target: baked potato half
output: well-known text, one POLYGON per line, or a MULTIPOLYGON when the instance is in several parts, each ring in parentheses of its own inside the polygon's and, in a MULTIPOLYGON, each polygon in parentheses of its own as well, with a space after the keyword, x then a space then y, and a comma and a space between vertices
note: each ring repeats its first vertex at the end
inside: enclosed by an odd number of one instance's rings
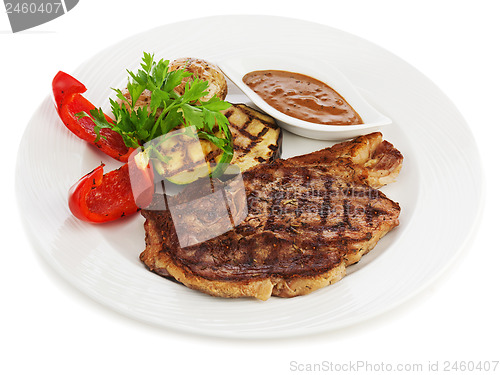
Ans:
POLYGON ((180 58, 171 61, 169 65, 169 71, 184 69, 189 72, 193 73, 193 76, 185 78, 181 84, 174 90, 181 95, 183 94, 186 83, 194 77, 198 77, 203 80, 207 81, 209 84, 209 89, 208 87, 209 94, 201 98, 201 101, 206 101, 215 96, 219 97, 223 101, 227 94, 227 83, 224 75, 220 69, 213 64, 198 58, 180 58))

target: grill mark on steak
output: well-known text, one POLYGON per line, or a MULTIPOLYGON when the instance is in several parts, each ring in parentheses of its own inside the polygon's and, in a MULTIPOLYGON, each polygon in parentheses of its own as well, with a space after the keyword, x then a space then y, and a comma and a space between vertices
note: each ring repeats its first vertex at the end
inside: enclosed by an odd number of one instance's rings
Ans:
MULTIPOLYGON (((199 244, 180 248, 169 211, 155 211, 154 206, 141 212, 146 219, 146 249, 141 255, 141 260, 153 271, 163 275, 175 272, 175 277, 186 285, 210 294, 228 297, 253 296, 266 300, 271 293, 288 297, 303 294, 336 281, 342 277, 346 266, 357 262, 364 254, 372 249, 380 238, 397 225, 400 207, 380 192, 360 182, 366 181, 365 170, 361 170, 346 159, 339 160, 330 158, 326 153, 318 152, 316 159, 306 156, 259 165, 243 173, 248 215, 243 222, 230 231, 199 244), (326 166, 317 163, 322 159, 327 160, 326 166)), ((196 188, 193 184, 184 191, 186 202, 196 188)), ((161 196, 153 199, 164 204, 161 196)))
POLYGON ((328 212, 330 209, 331 204, 332 182, 331 180, 327 179, 324 183, 324 188, 325 186, 326 193, 323 197, 322 205, 320 213, 321 220, 321 224, 325 225, 328 217, 328 212))
POLYGON ((384 215, 388 213, 382 209, 378 209, 373 207, 370 205, 368 205, 365 211, 366 219, 367 221, 371 223, 373 219, 380 215, 384 215))
MULTIPOLYGON (((323 172, 295 167, 276 168, 273 164, 261 168, 258 174, 267 182, 272 174, 276 179, 268 186, 262 185, 260 180, 252 172, 243 174, 247 191, 248 217, 234 229, 201 244, 180 248, 177 241, 166 241, 162 246, 176 264, 182 265, 186 270, 209 280, 221 280, 242 281, 250 277, 260 279, 278 275, 290 277, 317 275, 320 270, 330 269, 342 261, 344 256, 340 250, 353 241, 361 241, 368 237, 366 230, 362 231, 351 221, 364 222, 365 215, 358 215, 350 202, 366 206, 372 201, 370 197, 371 188, 364 186, 356 187, 365 191, 364 196, 354 197, 352 193, 347 197, 343 197, 344 191, 350 191, 344 182, 323 172), (294 198, 291 190, 280 190, 281 180, 278 176, 282 173, 300 182, 305 175, 318 192, 308 195, 305 187, 300 184, 292 185, 302 197, 294 198), (262 197, 265 193, 269 198, 262 197), (292 224, 297 225, 291 230, 292 224), (329 209, 333 205, 335 210, 329 209), (226 260, 233 259, 232 263, 226 260)), ((377 224, 390 223, 391 227, 397 224, 399 206, 381 194, 373 204, 387 205, 386 214, 372 207, 372 212, 377 214, 377 224)), ((175 231, 166 229, 165 223, 170 221, 162 211, 151 211, 145 210, 144 215, 148 220, 152 220, 166 238, 176 237, 175 231)), ((371 218, 372 223, 376 220, 373 214, 371 218)))
POLYGON ((343 202, 343 221, 348 228, 348 229, 352 230, 356 230, 358 228, 356 228, 352 225, 350 220, 349 215, 351 211, 351 207, 352 207, 350 203, 347 199, 344 199, 343 202))

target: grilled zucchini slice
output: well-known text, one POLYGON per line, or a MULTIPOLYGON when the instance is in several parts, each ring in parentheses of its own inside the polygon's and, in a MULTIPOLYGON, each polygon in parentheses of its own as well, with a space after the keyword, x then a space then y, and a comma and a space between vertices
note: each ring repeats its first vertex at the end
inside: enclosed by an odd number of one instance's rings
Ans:
POLYGON ((244 104, 233 104, 233 106, 223 112, 228 119, 230 124, 230 129, 233 137, 234 155, 231 164, 235 164, 239 166, 242 172, 258 164, 275 160, 281 156, 282 146, 282 132, 273 118, 244 104))

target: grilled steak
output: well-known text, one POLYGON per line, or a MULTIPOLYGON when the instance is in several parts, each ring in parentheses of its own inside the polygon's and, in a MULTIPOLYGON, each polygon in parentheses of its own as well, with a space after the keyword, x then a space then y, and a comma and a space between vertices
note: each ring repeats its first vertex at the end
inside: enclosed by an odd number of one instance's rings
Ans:
POLYGON ((331 147, 307 154, 291 158, 286 160, 286 165, 296 165, 304 167, 309 167, 324 166, 329 168, 331 173, 333 173, 347 181, 362 183, 374 188, 379 188, 389 183, 394 182, 402 167, 403 156, 391 143, 384 141, 380 132, 376 132, 370 134, 358 137, 350 141, 337 144, 331 147))
POLYGON ((189 287, 212 295, 224 297, 254 297, 264 300, 272 295, 287 297, 302 295, 340 280, 344 276, 346 266, 356 262, 376 245, 379 239, 398 224, 399 205, 369 185, 379 186, 397 173, 401 167, 402 155, 387 142, 383 142, 379 132, 317 152, 286 160, 280 160, 259 165, 243 173, 243 183, 233 180, 202 185, 192 184, 175 198, 169 199, 161 195, 156 196, 151 207, 141 212, 146 219, 146 248, 140 258, 150 270, 164 276, 172 277, 189 287), (224 233, 213 238, 202 240, 207 225, 213 233, 224 233), (175 224, 181 216, 188 229, 181 232, 175 224), (228 223, 236 225, 228 231, 228 223), (243 192, 244 208, 240 205, 243 192), (220 195, 226 198, 222 205, 220 195))

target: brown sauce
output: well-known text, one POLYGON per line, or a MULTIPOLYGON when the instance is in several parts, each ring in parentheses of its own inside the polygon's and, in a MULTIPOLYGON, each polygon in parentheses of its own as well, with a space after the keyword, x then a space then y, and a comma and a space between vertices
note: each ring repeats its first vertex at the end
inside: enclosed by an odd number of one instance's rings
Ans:
POLYGON ((276 70, 268 70, 266 71, 254 71, 247 74, 243 77, 243 82, 259 95, 270 105, 279 111, 292 117, 313 123, 331 125, 347 125, 362 124, 363 120, 342 96, 326 84, 316 79, 302 74, 276 70))

